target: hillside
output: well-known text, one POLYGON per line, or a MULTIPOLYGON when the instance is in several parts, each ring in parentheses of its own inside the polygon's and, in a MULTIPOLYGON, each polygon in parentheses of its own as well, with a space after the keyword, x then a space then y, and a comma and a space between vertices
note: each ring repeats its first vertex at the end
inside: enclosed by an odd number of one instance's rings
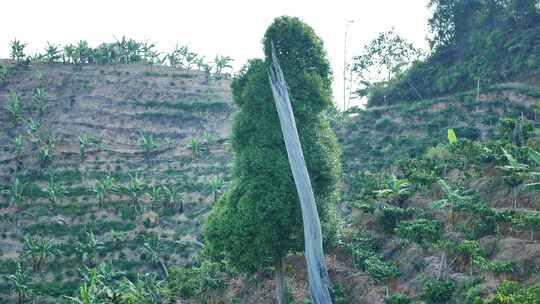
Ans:
MULTIPOLYGON (((10 190, 16 179, 24 188, 24 204, 11 204, 9 195, 3 196, 1 204, 0 271, 2 275, 14 273, 16 266, 15 261, 29 245, 22 237, 51 240, 59 247, 53 258, 46 258, 38 268, 31 284, 36 293, 57 299, 76 290, 80 284, 78 270, 85 265, 90 267, 107 262, 134 279, 139 272, 158 271, 159 267, 150 255, 156 250, 165 265, 186 265, 200 250, 200 228, 217 192, 228 174, 226 169, 231 157, 227 143, 232 107, 229 79, 209 81, 202 72, 183 72, 173 68, 138 65, 103 66, 95 65, 75 69, 69 64, 38 65, 11 70, 6 83, 0 90, 0 105, 2 109, 13 100, 9 93, 16 92, 22 105, 21 118, 15 125, 7 111, 0 111, 0 142, 3 148, 0 154, 0 178, 3 190, 10 190), (114 192, 108 191, 100 207, 97 197, 98 181, 103 182, 107 176, 114 178, 114 192), (164 185, 173 190, 172 198, 165 203, 150 194, 157 185, 164 185), (45 106, 42 114, 31 106, 40 88, 45 106), (13 143, 18 134, 24 139, 19 148, 13 143), (153 247, 146 250, 143 244, 149 244, 153 247), (83 253, 91 247, 92 254, 83 253), (40 126, 31 126, 40 120, 40 126)), ((0 302, 8 301, 9 290, 4 279, 1 288, 0 302)))
MULTIPOLYGON (((17 121, 6 111, 0 111, 2 153, 0 157, 0 171, 4 193, 1 208, 0 270, 3 275, 16 273, 18 259, 24 261, 23 267, 33 273, 28 283, 39 303, 55 303, 65 295, 77 295, 78 286, 84 281, 78 270, 104 264, 135 282, 141 273, 154 273, 161 277, 165 267, 176 280, 187 279, 183 266, 197 265, 202 246, 200 235, 205 216, 228 180, 231 154, 228 144, 233 110, 229 79, 208 80, 203 73, 182 71, 178 69, 140 65, 87 65, 80 69, 64 64, 36 64, 31 67, 11 70, 6 83, 0 90, 0 108, 14 101, 11 92, 17 92, 22 105, 21 119, 17 121), (44 240, 50 240, 56 249, 37 264, 31 249, 44 240), (157 185, 177 189, 171 200, 154 194, 157 185), (114 178, 114 185, 99 202, 99 187, 109 177, 114 178), (23 186, 21 203, 11 193, 17 183, 23 186), (37 97, 47 101, 42 114, 35 106, 37 97), (14 139, 18 134, 25 138, 19 149, 14 139), (32 126, 30 119, 42 121, 40 127, 32 126)), ((452 185, 473 190, 481 205, 492 207, 482 222, 491 223, 491 217, 513 208, 512 189, 504 183, 504 173, 496 168, 505 162, 502 152, 493 148, 484 161, 473 162, 474 155, 460 148, 441 148, 448 162, 443 174, 438 163, 428 165, 425 153, 438 144, 447 144, 447 130, 453 127, 461 143, 465 138, 488 144, 498 137, 497 128, 503 118, 519 119, 522 115, 534 125, 538 123, 536 108, 540 93, 537 78, 524 82, 493 85, 488 88, 425 101, 353 111, 343 118, 336 118, 335 127, 342 146, 345 190, 342 204, 344 227, 340 245, 328 249, 327 260, 338 303, 382 303, 386 295, 397 293, 420 297, 429 278, 443 273, 454 282, 451 291, 455 303, 468 303, 463 299, 472 288, 481 296, 491 296, 504 279, 518 280, 528 286, 540 280, 540 245, 538 233, 531 235, 529 228, 513 228, 511 220, 471 235, 467 230, 479 228, 465 209, 454 219, 456 228, 451 225, 448 211, 431 209, 430 203, 444 197, 436 178, 417 178, 429 167, 452 185), (466 240, 476 240, 490 266, 511 262, 513 270, 500 272, 475 267, 455 251, 448 250, 449 264, 446 270, 440 268, 443 263, 440 248, 422 239, 409 240, 402 234, 396 235, 396 223, 420 220, 437 221, 441 236, 429 236, 462 244, 466 240), (393 194, 391 173, 408 183, 407 194, 393 194), (454 157, 471 158, 470 165, 448 161, 454 157), (411 160, 416 166, 413 174, 405 169, 411 160), (386 190, 389 195, 374 195, 373 191, 386 190), (379 263, 375 270, 366 261, 379 263)), ((250 278, 207 270, 203 292, 179 292, 195 302, 273 303, 273 280, 264 270, 250 278)), ((307 287, 303 256, 292 256, 287 259, 287 277, 290 296, 299 303, 307 298, 307 287)), ((535 193, 525 191, 518 195, 518 213, 538 210, 535 193)), ((4 279, 1 286, 3 302, 16 301, 9 280, 4 279)), ((532 135, 530 144, 534 146, 537 138, 532 135)))

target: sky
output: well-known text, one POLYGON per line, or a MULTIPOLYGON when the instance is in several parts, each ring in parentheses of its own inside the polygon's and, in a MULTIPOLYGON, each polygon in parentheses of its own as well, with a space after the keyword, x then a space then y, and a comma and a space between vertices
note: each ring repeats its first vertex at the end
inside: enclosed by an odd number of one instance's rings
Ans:
POLYGON ((72 43, 85 38, 93 47, 102 42, 110 42, 123 36, 156 43, 159 50, 164 52, 172 50, 176 44, 187 45, 195 51, 210 58, 217 54, 232 56, 234 70, 239 70, 248 59, 262 57, 261 40, 266 29, 277 16, 286 15, 299 17, 311 26, 324 41, 334 73, 334 101, 341 106, 343 98, 344 33, 348 27, 347 59, 360 53, 363 46, 371 41, 380 32, 395 28, 396 32, 419 47, 425 48, 429 13, 426 0, 358 0, 354 1, 338 0, 329 1, 303 0, 274 0, 270 1, 248 0, 192 0, 188 1, 174 0, 32 0, 9 0, 2 3, 2 17, 0 21, 0 58, 9 58, 9 43, 14 37, 28 44, 27 53, 42 52, 47 42, 58 44, 72 43))

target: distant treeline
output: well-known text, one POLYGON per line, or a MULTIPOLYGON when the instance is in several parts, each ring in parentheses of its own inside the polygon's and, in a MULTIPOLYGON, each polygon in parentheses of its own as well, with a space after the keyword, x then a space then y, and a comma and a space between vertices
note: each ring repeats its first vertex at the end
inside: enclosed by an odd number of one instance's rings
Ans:
POLYGON ((391 80, 370 87, 368 106, 376 106, 403 101, 423 99, 481 87, 491 83, 511 80, 520 77, 526 76, 540 69, 540 1, 536 0, 430 0, 429 5, 433 13, 429 21, 430 41, 430 53, 425 60, 415 62, 404 72, 399 74, 391 80))
POLYGON ((11 51, 10 56, 18 65, 31 64, 32 62, 49 63, 59 63, 79 65, 88 64, 134 64, 167 65, 187 70, 191 70, 196 69, 218 77, 222 74, 224 70, 231 67, 232 58, 228 56, 216 55, 214 60, 208 60, 204 57, 191 50, 186 46, 176 46, 170 53, 163 53, 156 50, 156 45, 147 41, 142 42, 124 37, 110 43, 102 43, 95 48, 90 46, 87 41, 81 40, 75 44, 69 44, 64 46, 48 43, 43 52, 32 55, 25 54, 26 44, 16 39, 10 42, 10 47, 11 51))

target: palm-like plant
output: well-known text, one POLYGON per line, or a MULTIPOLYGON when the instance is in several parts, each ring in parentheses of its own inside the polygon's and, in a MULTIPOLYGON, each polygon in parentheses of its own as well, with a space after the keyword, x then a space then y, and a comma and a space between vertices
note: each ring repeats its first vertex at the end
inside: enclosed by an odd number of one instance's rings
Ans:
POLYGON ((25 194, 26 184, 22 182, 17 178, 15 178, 8 190, 3 190, 2 193, 10 197, 10 203, 12 204, 14 203, 17 207, 18 208, 22 207, 22 205, 24 202, 25 198, 25 194))
POLYGON ((92 139, 91 136, 85 133, 85 134, 79 136, 79 149, 80 161, 83 162, 86 158, 86 154, 88 146, 92 143, 92 139))
POLYGON ((401 207, 402 204, 412 192, 412 186, 410 182, 406 179, 399 179, 393 175, 388 181, 386 188, 375 191, 374 192, 379 198, 383 198, 387 199, 391 202, 396 204, 401 207))
POLYGON ((142 61, 147 64, 154 64, 155 62, 156 57, 159 57, 159 52, 158 52, 154 50, 156 46, 154 43, 150 43, 149 41, 145 41, 145 42, 140 44, 140 50, 142 58, 142 61))
POLYGON ((155 205, 160 202, 162 198, 164 193, 162 188, 161 185, 155 184, 151 185, 148 190, 145 194, 148 198, 149 197, 152 202, 152 209, 155 209, 155 205))
POLYGON ((24 136, 20 134, 19 134, 12 139, 13 150, 15 153, 15 158, 17 165, 17 170, 19 170, 22 164, 22 160, 24 143, 24 136))
POLYGON ((20 262, 17 262, 16 270, 14 274, 7 275, 6 278, 12 290, 14 290, 17 294, 17 303, 20 304, 24 303, 31 293, 31 290, 28 283, 30 280, 28 276, 24 270, 20 262))
POLYGON ((74 63, 77 65, 84 64, 92 62, 93 58, 92 57, 92 50, 89 46, 87 41, 83 40, 80 40, 74 48, 73 51, 73 55, 74 63))
POLYGON ((59 203, 61 203, 62 198, 67 192, 64 186, 56 181, 54 177, 54 176, 51 175, 48 180, 48 182, 46 186, 43 191, 47 196, 47 198, 52 205, 53 209, 57 207, 59 203))
POLYGON ((163 260, 160 256, 160 255, 164 249, 162 243, 156 238, 155 238, 147 240, 144 244, 144 248, 147 253, 149 256, 151 261, 154 263, 158 264, 161 268, 165 277, 169 276, 168 270, 163 260))
POLYGON ((99 252, 105 248, 104 243, 100 240, 98 240, 93 232, 87 232, 85 238, 81 241, 77 242, 76 249, 83 263, 88 266, 93 267, 97 264, 97 257, 99 252))
POLYGON ((42 169, 48 167, 51 163, 54 157, 55 153, 55 145, 54 140, 53 138, 49 138, 44 140, 43 144, 39 147, 37 156, 40 166, 42 169))
POLYGON ((461 209, 466 204, 472 201, 472 197, 463 193, 462 189, 453 189, 445 180, 441 179, 437 181, 444 194, 444 198, 440 200, 431 203, 430 206, 433 208, 450 208, 449 217, 452 227, 454 227, 456 218, 457 211, 461 209))
POLYGON ((24 62, 25 58, 24 50, 27 44, 23 43, 20 41, 16 39, 15 39, 10 42, 11 51, 10 55, 12 59, 16 61, 17 64, 20 64, 24 62))
POLYGON ((177 53, 179 57, 179 62, 182 66, 182 68, 187 69, 185 70, 190 71, 193 65, 196 64, 196 59, 198 58, 198 54, 189 50, 190 49, 186 46, 181 46, 183 47, 177 48, 177 53))
POLYGON ((134 283, 127 279, 124 279, 120 284, 120 288, 122 292, 122 303, 137 303, 144 304, 163 303, 160 293, 161 286, 162 282, 157 279, 155 275, 151 274, 147 274, 145 275, 139 275, 136 282, 134 283))
MULTIPOLYGON (((536 190, 540 189, 540 172, 536 172, 534 171, 529 173, 529 177, 533 179, 535 181, 526 184, 525 187, 527 189, 531 189, 536 190)), ((529 149, 528 153, 528 157, 530 161, 534 163, 537 167, 540 166, 540 153, 534 150, 530 149, 529 149)))
POLYGON ((34 148, 38 148, 36 147, 41 143, 42 137, 40 134, 41 132, 41 121, 39 120, 34 120, 33 118, 29 118, 29 119, 25 121, 27 129, 26 133, 27 133, 29 141, 34 145, 34 148))
POLYGON ((166 55, 165 57, 171 67, 177 67, 177 66, 182 64, 182 57, 181 59, 180 54, 182 51, 182 47, 179 47, 177 43, 176 45, 172 52, 167 54, 166 55))
POLYGON ((199 140, 195 138, 191 138, 188 142, 187 147, 191 152, 193 157, 198 157, 204 149, 204 148, 203 144, 199 140))
POLYGON ((32 108, 37 110, 40 118, 41 117, 42 117, 47 108, 48 100, 46 93, 44 89, 40 87, 39 87, 34 90, 34 91, 31 102, 32 102, 32 108))
POLYGON ((99 207, 102 208, 104 204, 107 194, 115 188, 115 185, 116 181, 113 177, 109 176, 108 176, 103 179, 104 180, 97 179, 93 189, 93 191, 95 194, 99 204, 99 207))
POLYGON ((138 142, 140 147, 143 152, 143 153, 145 160, 149 160, 152 154, 159 146, 158 142, 154 139, 153 135, 149 133, 141 132, 139 135, 138 142))
POLYGON ((73 44, 69 44, 69 45, 64 46, 63 59, 64 63, 72 63, 76 64, 77 63, 76 52, 76 48, 73 44))
POLYGON ((227 56, 220 55, 216 55, 215 60, 214 58, 215 71, 215 75, 216 79, 220 79, 222 75, 224 69, 228 68, 232 68, 232 65, 230 64, 233 60, 231 57, 227 56))
POLYGON ((513 205, 514 209, 517 208, 517 195, 519 188, 523 183, 528 175, 529 170, 529 166, 526 164, 522 164, 503 148, 501 148, 508 163, 507 165, 497 167, 502 170, 507 174, 503 178, 506 183, 511 187, 513 196, 513 205))
POLYGON ((218 195, 221 191, 224 185, 224 182, 222 178, 218 176, 215 176, 208 180, 213 196, 213 202, 216 203, 218 198, 218 195))
POLYGON ((5 106, 5 109, 8 113, 13 124, 14 128, 16 128, 22 120, 22 105, 20 101, 20 99, 17 93, 15 92, 11 92, 13 93, 10 93, 8 98, 8 102, 5 106))
POLYGON ((139 199, 143 189, 144 182, 142 178, 141 179, 137 173, 135 175, 129 174, 128 174, 130 179, 128 185, 124 187, 125 191, 130 195, 132 203, 136 211, 142 211, 139 203, 139 199))
POLYGON ((27 257, 32 265, 34 271, 40 271, 47 259, 53 256, 57 253, 57 248, 55 244, 50 240, 39 237, 29 236, 23 236, 23 256, 27 257))
POLYGON ((165 198, 168 208, 173 209, 174 209, 178 201, 179 207, 179 212, 182 213, 183 211, 183 203, 182 198, 179 198, 179 194, 180 188, 176 185, 168 185, 162 184, 161 187, 163 193, 165 197, 165 198))
POLYGON ((45 59, 47 63, 55 63, 59 61, 62 58, 61 51, 57 45, 52 44, 49 42, 47 42, 47 46, 45 50, 45 52, 44 59, 45 59))
POLYGON ((103 298, 104 293, 105 294, 106 290, 103 285, 101 280, 102 278, 96 269, 92 269, 85 278, 85 282, 80 286, 79 291, 79 297, 64 297, 69 300, 71 304, 100 304, 104 303, 103 298))

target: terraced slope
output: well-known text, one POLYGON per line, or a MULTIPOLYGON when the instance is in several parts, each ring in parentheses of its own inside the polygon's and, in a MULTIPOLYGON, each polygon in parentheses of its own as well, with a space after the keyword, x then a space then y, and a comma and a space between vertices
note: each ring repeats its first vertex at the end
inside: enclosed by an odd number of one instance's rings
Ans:
POLYGON ((481 89, 480 94, 476 91, 466 92, 446 97, 414 102, 402 103, 388 107, 374 107, 363 110, 351 110, 352 115, 338 132, 343 148, 346 170, 353 173, 359 170, 370 170, 375 171, 383 166, 402 159, 406 159, 420 155, 428 148, 447 141, 447 128, 453 128, 459 138, 467 138, 473 140, 485 140, 491 138, 500 119, 509 117, 514 118, 521 116, 536 123, 538 122, 538 105, 540 101, 540 82, 535 78, 523 83, 505 83, 481 89))
MULTIPOLYGON (((164 275, 163 266, 188 265, 201 250, 201 226, 213 202, 226 185, 231 153, 227 143, 233 109, 229 79, 208 80, 205 75, 163 67, 137 66, 85 66, 77 70, 71 65, 36 65, 29 69, 15 69, 9 75, 7 84, 0 88, 0 191, 5 192, 0 198, 0 275, 15 273, 17 259, 24 261, 23 267, 31 276, 31 289, 46 303, 54 303, 77 290, 82 280, 78 270, 99 265, 111 265, 132 279, 140 272, 164 275), (57 250, 35 266, 31 256, 22 256, 42 240, 53 242, 57 250), (21 119, 15 121, 5 107, 13 102, 12 92, 17 92, 22 105, 21 119), (105 192, 104 200, 100 204, 96 191, 109 175, 115 180, 113 189, 105 192), (15 185, 24 185, 20 204, 11 194, 15 185), (177 195, 156 194, 157 185, 177 190, 177 195), (35 100, 46 100, 46 107, 42 114, 35 106, 35 100), (35 92, 42 88, 45 98, 35 92)), ((454 128, 459 138, 490 139, 500 118, 523 116, 538 124, 536 108, 540 97, 539 80, 506 84, 481 89, 481 94, 469 92, 443 98, 394 106, 354 111, 336 131, 342 145, 346 187, 343 196, 347 203, 357 190, 350 186, 351 179, 362 170, 391 170, 394 161, 420 156, 427 148, 447 140, 447 128, 454 128)), ((385 260, 396 264, 402 274, 396 283, 396 290, 416 295, 420 291, 419 276, 431 273, 440 262, 438 252, 413 245, 400 250, 400 239, 377 228, 371 215, 358 229, 354 213, 349 229, 359 232, 367 230, 381 242, 380 251, 385 260), (423 270, 412 267, 416 262, 427 266, 423 270)), ((366 272, 353 267, 351 254, 346 247, 330 251, 327 257, 331 278, 347 303, 381 303, 387 290, 366 272)), ((516 230, 495 240, 492 234, 479 240, 483 248, 493 248, 488 257, 492 260, 514 261, 520 270, 531 268, 530 274, 517 273, 513 279, 525 279, 529 283, 537 281, 537 265, 540 248, 536 239, 531 240, 528 232, 516 230)), ((240 299, 245 303, 274 303, 272 278, 262 272, 247 280, 235 277, 219 297, 240 299)), ((512 204, 509 189, 490 173, 470 185, 497 211, 507 208, 512 204), (491 179, 500 182, 494 187, 491 179)), ((307 286, 303 257, 291 256, 286 263, 292 270, 287 274, 292 295, 298 302, 307 297, 307 286)), ((440 196, 439 190, 429 189, 410 198, 407 205, 429 212, 428 203, 440 196)), ((0 279, 0 303, 16 301, 3 275, 0 279)), ((521 206, 537 210, 534 199, 531 193, 519 197, 521 206)), ((459 279, 466 276, 466 271, 455 268, 451 275, 459 279)), ((498 279, 486 281, 487 290, 494 291, 498 279)), ((441 214, 438 218, 444 225, 448 219, 441 214)))
MULTIPOLYGON (((4 191, 9 190, 17 177, 24 186, 24 204, 11 204, 9 194, 0 198, 0 274, 13 273, 15 268, 14 259, 25 251, 23 237, 33 236, 48 240, 59 246, 59 252, 45 259, 34 277, 34 288, 38 292, 52 297, 74 291, 79 283, 77 269, 106 262, 133 276, 137 271, 161 269, 152 258, 153 250, 164 264, 186 264, 200 249, 199 239, 201 224, 227 174, 226 168, 231 158, 227 144, 232 108, 229 79, 207 81, 205 75, 163 67, 135 66, 84 66, 80 71, 66 65, 36 65, 29 69, 18 69, 11 72, 6 86, 0 89, 0 146, 0 183, 4 191), (17 92, 22 104, 22 118, 15 127, 9 113, 3 109, 10 101, 10 92, 17 92), (103 181, 107 175, 116 179, 114 189, 108 192, 101 208, 94 191, 98 180, 103 181), (47 108, 42 115, 30 107, 37 87, 46 91, 47 108), (169 201, 163 194, 159 199, 151 199, 154 185, 177 187, 178 195, 169 201), (13 139, 18 135, 23 136, 22 148, 18 155, 13 139), (96 256, 84 256, 78 250, 89 245, 96 256), (38 159, 46 146, 50 148, 50 159, 38 159), (42 123, 33 134, 28 119, 42 123), (81 137, 90 139, 81 158, 81 137), (128 189, 133 183, 140 183, 135 192, 128 189), (57 199, 53 202, 51 193, 55 190, 57 199), (41 139, 33 143, 34 134, 41 139), (147 243, 152 249, 144 249, 147 243)), ((0 288, 0 302, 5 301, 8 291, 3 282, 0 288)))

